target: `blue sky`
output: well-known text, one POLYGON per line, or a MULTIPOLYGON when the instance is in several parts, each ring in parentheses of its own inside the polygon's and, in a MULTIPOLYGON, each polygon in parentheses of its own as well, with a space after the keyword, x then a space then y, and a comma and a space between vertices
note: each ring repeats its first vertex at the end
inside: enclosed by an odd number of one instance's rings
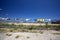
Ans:
POLYGON ((0 9, 3 9, 1 10, 0 11, 0 17, 5 17, 18 18, 45 18, 58 19, 60 18, 60 0, 0 0, 0 9))

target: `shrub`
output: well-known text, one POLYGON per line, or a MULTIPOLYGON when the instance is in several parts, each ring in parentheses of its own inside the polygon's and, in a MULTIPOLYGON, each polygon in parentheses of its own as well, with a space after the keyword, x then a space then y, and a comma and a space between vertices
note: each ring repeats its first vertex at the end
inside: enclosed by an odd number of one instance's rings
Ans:
POLYGON ((13 34, 6 34, 7 36, 11 36, 13 34))
POLYGON ((28 30, 26 29, 22 29, 21 32, 28 32, 28 30))
POLYGON ((44 32, 40 31, 41 34, 44 34, 42 33, 44 32))
POLYGON ((26 37, 29 39, 31 37, 26 37))
POLYGON ((10 30, 10 32, 13 32, 13 30, 10 30))
POLYGON ((19 38, 19 35, 18 35, 14 38, 19 38))
POLYGON ((5 32, 6 30, 5 29, 1 29, 0 27, 0 32, 5 32))
POLYGON ((37 33, 39 31, 37 30, 29 30, 29 32, 33 33, 37 33))
POLYGON ((60 35, 60 33, 51 33, 55 35, 60 35))

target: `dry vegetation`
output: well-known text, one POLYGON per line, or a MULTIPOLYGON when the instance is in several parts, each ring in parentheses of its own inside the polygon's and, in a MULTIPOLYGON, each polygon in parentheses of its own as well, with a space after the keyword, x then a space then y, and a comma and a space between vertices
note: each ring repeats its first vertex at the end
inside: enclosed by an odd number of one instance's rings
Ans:
MULTIPOLYGON (((10 24, 12 25, 8 24, 0 24, 0 32, 32 32, 37 33, 35 32, 40 32, 40 30, 60 30, 60 25, 41 25, 37 26, 33 25, 18 25, 10 24), (46 28, 46 26, 47 26, 47 27, 46 28)), ((41 33, 43 33, 42 31, 41 33)))

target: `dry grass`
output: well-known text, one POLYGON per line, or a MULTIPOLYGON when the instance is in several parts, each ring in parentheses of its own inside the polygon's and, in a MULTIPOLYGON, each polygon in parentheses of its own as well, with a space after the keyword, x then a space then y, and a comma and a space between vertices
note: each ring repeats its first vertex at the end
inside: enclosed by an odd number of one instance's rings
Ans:
POLYGON ((7 36, 11 36, 13 34, 6 34, 7 36))
POLYGON ((19 38, 21 36, 18 35, 14 38, 19 38))

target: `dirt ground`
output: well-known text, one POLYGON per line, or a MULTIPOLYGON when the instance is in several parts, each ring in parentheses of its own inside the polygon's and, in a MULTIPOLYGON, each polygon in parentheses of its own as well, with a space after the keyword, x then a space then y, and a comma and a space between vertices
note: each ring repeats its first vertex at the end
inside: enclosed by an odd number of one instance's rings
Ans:
POLYGON ((23 32, 14 32, 16 33, 10 32, 4 33, 0 33, 0 40, 60 40, 60 35, 51 34, 54 33, 60 33, 60 31, 48 30, 43 30, 42 29, 43 33, 35 33, 23 32))

